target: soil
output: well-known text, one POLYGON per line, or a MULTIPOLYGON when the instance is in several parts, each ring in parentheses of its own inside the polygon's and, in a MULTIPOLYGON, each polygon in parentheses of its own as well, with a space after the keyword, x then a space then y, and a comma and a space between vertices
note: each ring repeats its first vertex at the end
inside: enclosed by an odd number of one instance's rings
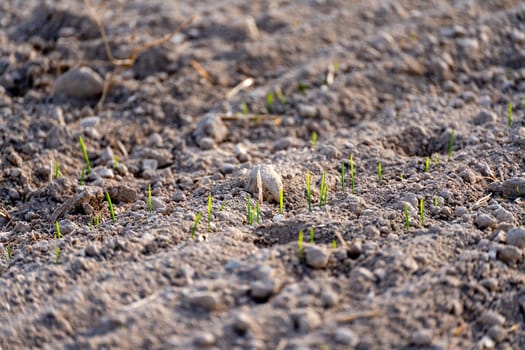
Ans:
POLYGON ((437 0, 429 1, 311 0, 93 1, 115 58, 127 59, 134 49, 172 32, 194 15, 198 17, 169 40, 144 51, 124 70, 109 62, 97 22, 83 1, 4 0, 0 2, 0 343, 2 349, 382 349, 525 349, 524 175, 525 115, 525 4, 518 0, 437 0), (283 185, 284 202, 282 216, 276 195, 265 195, 251 225, 246 207, 256 208, 257 191, 247 192, 252 169, 259 165, 275 178, 261 180, 283 185), (113 84, 104 102, 98 106, 102 85, 111 75, 113 84), (326 203, 319 205, 322 174, 327 185, 326 203), (84 140, 91 169, 87 168, 78 138, 84 140), (305 177, 311 177, 311 207, 309 211, 305 177), (111 197, 115 215, 113 221, 105 198, 111 197), (203 214, 192 235, 196 213, 203 214), (345 187, 341 180, 341 166, 345 171, 345 187), (208 195, 213 210, 208 218, 208 195))

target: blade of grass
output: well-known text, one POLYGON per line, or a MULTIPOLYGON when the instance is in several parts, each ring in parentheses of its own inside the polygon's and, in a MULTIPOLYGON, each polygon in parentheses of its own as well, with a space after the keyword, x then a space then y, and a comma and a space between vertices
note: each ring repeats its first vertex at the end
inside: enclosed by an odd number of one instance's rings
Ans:
POLYGON ((313 244, 315 239, 314 229, 312 226, 309 231, 309 242, 313 244))
POLYGON ((351 185, 351 190, 352 194, 355 194, 355 170, 354 165, 353 156, 351 153, 350 158, 350 167, 351 185))
POLYGON ((196 214, 195 220, 194 218, 194 223, 192 227, 191 234, 191 239, 193 240, 195 239, 195 235, 198 225, 199 222, 201 218, 202 214, 200 211, 196 214))
POLYGON ((298 256, 299 260, 302 260, 303 258, 303 238, 304 234, 303 230, 301 230, 299 231, 298 242, 298 256))
POLYGON ((81 149, 83 154, 87 169, 87 173, 88 175, 91 171, 91 167, 89 159, 85 145, 84 141, 82 137, 83 136, 79 136, 79 141, 81 149))
POLYGON ((56 234, 56 239, 60 239, 62 238, 59 222, 57 221, 55 222, 56 234))
POLYGON ((106 190, 105 195, 106 199, 110 213, 112 221, 115 222, 116 222, 115 214, 111 199, 109 194, 106 190))
POLYGON ((378 182, 381 182, 382 180, 382 166, 381 162, 378 162, 377 171, 377 176, 378 182))
POLYGON ((509 102, 508 109, 508 118, 507 122, 509 129, 512 125, 513 108, 513 106, 512 102, 509 102))
POLYGON ((420 217, 421 225, 424 226, 425 224, 425 218, 424 203, 424 199, 420 199, 419 205, 420 217))
POLYGON ((60 263, 60 256, 61 252, 60 247, 56 247, 55 252, 55 263, 58 264, 60 263))
POLYGON ((153 203, 152 199, 151 184, 148 184, 148 189, 147 193, 148 199, 147 197, 148 209, 149 213, 152 214, 153 212, 153 203))
POLYGON ((306 173, 305 178, 306 176, 306 184, 307 194, 308 208, 310 212, 311 210, 311 183, 309 171, 307 169, 306 173))
POLYGON ((281 187, 279 190, 279 212, 281 215, 285 215, 283 214, 284 208, 284 189, 281 187))
POLYGON ((409 212, 407 204, 406 206, 405 204, 404 208, 405 224, 406 230, 409 231, 410 229, 409 212))
POLYGON ((455 133, 454 129, 452 129, 449 137, 448 152, 448 159, 450 160, 452 156, 453 145, 454 143, 455 133))
POLYGON ((344 162, 341 162, 341 192, 344 193, 345 191, 345 167, 344 162))
POLYGON ((425 173, 428 173, 429 172, 430 162, 430 157, 427 156, 425 160, 425 173))
POLYGON ((212 211, 212 196, 210 193, 208 197, 207 208, 207 214, 208 231, 211 232, 212 211))
POLYGON ((313 130, 311 137, 311 144, 313 148, 316 146, 317 140, 317 133, 314 131, 313 130))

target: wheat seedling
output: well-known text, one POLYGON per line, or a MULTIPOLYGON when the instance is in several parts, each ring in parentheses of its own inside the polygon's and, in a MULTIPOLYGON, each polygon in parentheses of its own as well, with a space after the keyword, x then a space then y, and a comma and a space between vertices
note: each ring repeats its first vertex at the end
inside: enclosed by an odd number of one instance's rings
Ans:
POLYGON ((430 162, 430 157, 427 156, 425 160, 425 173, 428 173, 429 172, 430 162))
POLYGON ((307 170, 305 175, 306 179, 307 198, 308 206, 309 211, 311 211, 311 183, 309 171, 307 170))
POLYGON ((58 178, 63 176, 60 170, 60 166, 58 161, 55 161, 55 178, 58 178))
POLYGON ((81 170, 81 174, 79 179, 79 183, 80 185, 84 185, 85 181, 85 166, 83 166, 81 170))
POLYGON ((326 183, 326 174, 327 173, 323 172, 321 180, 319 200, 319 208, 323 208, 322 207, 324 203, 324 199, 326 183))
POLYGON ((337 242, 335 238, 334 238, 332 242, 332 248, 336 249, 337 247, 337 242))
POLYGON ((148 184, 147 199, 148 210, 150 213, 151 215, 153 212, 153 202, 152 197, 151 186, 152 185, 148 184))
POLYGON ((315 239, 314 229, 312 226, 309 231, 309 242, 313 244, 315 239))
POLYGON ((273 111, 274 96, 273 92, 269 92, 266 97, 266 108, 268 113, 272 113, 273 111))
POLYGON ((57 221, 55 221, 56 235, 56 239, 60 239, 62 238, 59 222, 57 221))
POLYGON ((454 130, 452 129, 449 137, 448 150, 448 159, 450 160, 452 156, 452 152, 454 140, 455 134, 454 130))
POLYGON ((287 104, 287 102, 286 98, 283 93, 280 87, 276 87, 278 88, 275 88, 275 92, 281 104, 287 104))
POLYGON ((91 167, 89 159, 85 145, 83 138, 80 135, 79 140, 80 146, 83 154, 86 165, 87 173, 88 175, 91 171, 91 167))
POLYGON ((317 133, 314 131, 313 130, 311 137, 311 143, 313 149, 316 145, 317 141, 317 133))
POLYGON ((378 182, 381 182, 382 180, 382 166, 381 162, 378 162, 377 171, 377 176, 378 182))
POLYGON ((241 110, 242 114, 249 114, 250 111, 249 110, 248 104, 246 102, 242 102, 241 106, 241 110))
POLYGON ((106 190, 105 195, 106 199, 110 213, 112 221, 115 222, 116 222, 115 214, 111 199, 109 194, 106 190))
POLYGON ((223 209, 225 208, 227 204, 227 200, 224 200, 221 204, 219 208, 219 211, 225 210, 223 209))
POLYGON ((435 195, 433 198, 433 206, 436 207, 438 206, 438 199, 435 195))
POLYGON ((195 235, 199 221, 200 221, 202 215, 203 214, 199 211, 196 216, 194 220, 194 224, 193 224, 191 232, 191 239, 193 240, 195 239, 195 235))
POLYGON ((208 197, 207 208, 207 217, 208 231, 211 232, 212 211, 212 196, 210 193, 208 197))
POLYGON ((434 153, 434 165, 437 166, 438 166, 439 162, 439 158, 438 153, 434 153))
POLYGON ((424 200, 422 199, 420 199, 419 206, 420 217, 421 225, 424 226, 425 224, 425 219, 424 204, 424 200))
POLYGON ((113 165, 114 169, 118 169, 120 165, 118 156, 115 155, 113 158, 113 165))
POLYGON ((12 258, 12 249, 11 245, 8 244, 6 247, 6 251, 7 257, 10 261, 12 258))
POLYGON ((301 93, 305 95, 307 91, 307 84, 305 83, 299 83, 298 88, 301 93))
POLYGON ((302 260, 303 256, 303 238, 304 234, 303 230, 301 230, 299 231, 298 242, 298 256, 299 260, 302 260))
POLYGON ((250 226, 251 224, 252 226, 254 217, 253 216, 253 212, 251 208, 251 197, 248 193, 246 202, 247 208, 247 221, 250 226))

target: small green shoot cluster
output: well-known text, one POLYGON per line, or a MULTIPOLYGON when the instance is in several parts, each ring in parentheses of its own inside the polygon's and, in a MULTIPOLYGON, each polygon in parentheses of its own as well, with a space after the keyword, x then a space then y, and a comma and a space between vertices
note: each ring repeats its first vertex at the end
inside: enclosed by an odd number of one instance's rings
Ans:
POLYGON ((115 155, 113 158, 113 165, 114 169, 118 169, 120 165, 118 156, 115 155))
POLYGON ((255 221, 255 223, 259 224, 260 222, 260 215, 261 217, 259 204, 258 200, 253 208, 251 202, 251 197, 248 193, 246 202, 247 208, 247 221, 249 225, 253 225, 255 221))
POLYGON ((95 216, 90 218, 90 222, 89 225, 91 228, 94 227, 96 227, 95 228, 99 226, 101 218, 99 213, 95 216))
POLYGON ((105 196, 108 206, 108 208, 110 212, 111 218, 114 223, 116 222, 116 219, 114 209, 109 193, 106 190, 105 195, 105 196))
POLYGON ((58 264, 60 263, 60 257, 61 251, 60 247, 57 246, 55 249, 55 263, 58 264))
POLYGON ((247 103, 246 102, 242 102, 241 106, 241 110, 242 114, 246 114, 245 115, 249 114, 250 111, 247 103))

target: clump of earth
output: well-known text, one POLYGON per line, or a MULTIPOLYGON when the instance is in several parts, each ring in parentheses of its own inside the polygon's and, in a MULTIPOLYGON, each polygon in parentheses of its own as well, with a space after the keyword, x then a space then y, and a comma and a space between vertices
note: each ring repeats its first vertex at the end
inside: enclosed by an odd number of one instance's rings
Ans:
POLYGON ((61 1, 14 0, 0 2, 0 320, 0 349, 138 349, 525 349, 524 225, 525 165, 525 4, 521 1, 363 1, 328 0, 324 1, 123 1, 107 2, 61 1), (103 26, 114 61, 110 60, 97 21, 103 26), (115 64, 129 58, 139 47, 146 48, 128 65, 115 64), (320 201, 322 176, 327 189, 326 201, 320 201), (311 187, 310 207, 305 183, 308 173, 311 187), (158 45, 148 45, 170 33, 176 33, 158 45), (113 221, 106 198, 111 198, 115 216, 113 221), (85 143, 88 167, 78 140, 85 143))

